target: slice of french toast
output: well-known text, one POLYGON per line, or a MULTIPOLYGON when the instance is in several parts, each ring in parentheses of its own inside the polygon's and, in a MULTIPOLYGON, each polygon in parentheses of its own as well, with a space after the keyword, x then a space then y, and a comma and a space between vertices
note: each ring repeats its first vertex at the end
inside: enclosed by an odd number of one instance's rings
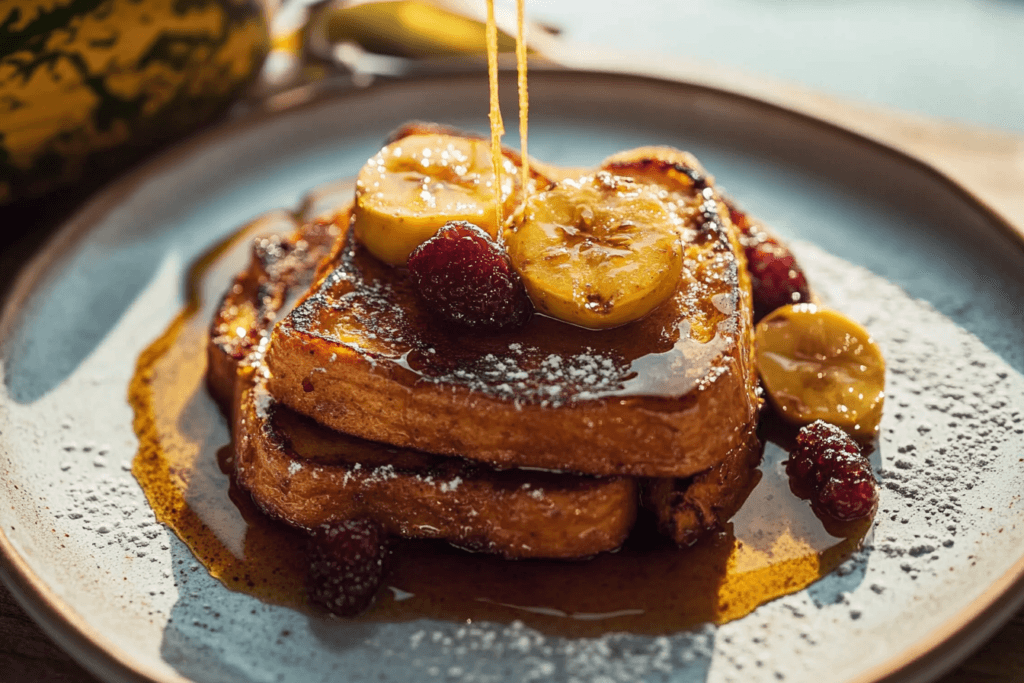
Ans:
MULTIPOLYGON (((232 417, 236 480, 263 512, 296 527, 311 530, 328 523, 352 519, 372 519, 388 533, 399 537, 442 539, 469 550, 499 554, 508 558, 580 558, 619 547, 631 530, 637 513, 638 482, 628 477, 604 478, 520 470, 499 470, 460 458, 437 456, 371 442, 330 430, 278 404, 266 391, 261 341, 281 311, 287 311, 314 276, 316 263, 333 242, 331 223, 316 219, 299 225, 276 213, 250 224, 244 235, 254 238, 250 263, 226 292, 214 317, 208 349, 208 385, 211 393, 232 417), (266 226, 296 228, 284 234, 265 234, 266 226)), ((317 214, 315 200, 307 200, 307 213, 317 214)))
POLYGON ((629 477, 603 478, 521 470, 500 470, 459 458, 432 455, 371 442, 335 432, 275 402, 267 392, 258 367, 250 368, 241 375, 234 429, 236 479, 265 514, 306 530, 348 519, 371 519, 393 537, 440 539, 468 550, 502 555, 507 558, 580 558, 620 547, 632 528, 637 512, 637 481, 629 477))
MULTIPOLYGON (((601 479, 522 470, 499 471, 458 458, 441 457, 369 442, 330 430, 276 403, 267 393, 259 350, 271 323, 305 290, 314 273, 315 253, 324 253, 333 238, 322 219, 300 223, 285 212, 276 212, 253 222, 240 237, 254 240, 251 261, 224 295, 210 329, 208 384, 212 394, 233 417, 238 480, 264 512, 291 525, 309 528, 340 519, 371 517, 396 536, 443 538, 463 547, 515 557, 579 557, 618 547, 630 529, 636 510, 636 481, 627 478, 601 479)), ((642 481, 643 504, 654 512, 661 531, 682 545, 690 544, 731 517, 755 482, 760 449, 754 442, 707 471, 686 479, 653 479, 642 481)), ((332 212, 345 187, 341 184, 309 194, 302 216, 322 216, 332 212)))
MULTIPOLYGON (((498 335, 473 334, 439 321, 424 308, 405 269, 383 264, 345 230, 317 283, 291 313, 275 326, 267 351, 268 391, 281 403, 336 430, 375 441, 486 462, 501 467, 529 467, 607 476, 690 477, 747 452, 760 407, 753 364, 750 285, 736 231, 709 178, 690 156, 662 148, 647 148, 609 158, 602 170, 656 186, 680 218, 684 258, 681 278, 667 301, 639 320, 607 330, 588 330, 538 314, 521 328, 498 335)), ((337 225, 348 226, 348 216, 339 213, 337 225)))
POLYGON ((251 242, 250 262, 238 274, 222 298, 211 323, 207 357, 207 386, 214 399, 227 411, 233 404, 237 370, 241 362, 269 341, 269 332, 279 315, 290 310, 320 274, 316 269, 330 252, 341 232, 335 220, 337 212, 348 210, 355 185, 349 180, 340 180, 322 185, 307 193, 299 210, 295 213, 282 210, 272 211, 253 220, 228 241, 244 240, 251 242))
POLYGON ((320 219, 302 222, 284 211, 269 214, 249 223, 240 238, 252 240, 251 260, 247 268, 238 275, 223 297, 213 319, 208 354, 207 386, 215 400, 223 407, 232 406, 238 365, 254 351, 267 343, 269 331, 280 311, 290 309, 297 297, 305 292, 313 280, 316 265, 324 258, 337 238, 339 231, 332 220, 320 219))

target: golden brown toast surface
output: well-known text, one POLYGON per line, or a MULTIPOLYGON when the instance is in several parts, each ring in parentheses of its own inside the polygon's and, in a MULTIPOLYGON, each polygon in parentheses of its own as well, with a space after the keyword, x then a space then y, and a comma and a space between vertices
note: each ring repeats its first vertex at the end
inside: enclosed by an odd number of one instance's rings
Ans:
MULTIPOLYGON (((749 284, 740 247, 726 211, 703 175, 668 169, 686 223, 685 268, 678 289, 670 299, 643 319, 606 331, 586 330, 537 314, 521 329, 492 336, 478 335, 440 323, 420 304, 406 270, 381 264, 346 233, 335 249, 325 275, 302 302, 275 327, 268 347, 269 391, 280 402, 337 430, 376 441, 487 462, 503 467, 531 467, 604 475, 687 477, 716 465, 733 452, 745 449, 756 422, 759 402, 755 394, 749 284)), ((634 159, 610 159, 608 167, 641 180, 666 177, 664 169, 639 169, 634 159)))
POLYGON ((212 394, 232 413, 236 480, 266 514, 306 530, 339 520, 367 518, 376 521, 389 533, 400 537, 443 539, 469 550, 499 554, 509 558, 577 558, 620 547, 631 529, 637 513, 638 483, 630 478, 599 478, 520 470, 501 471, 459 458, 437 456, 370 442, 333 431, 276 403, 266 391, 259 344, 280 310, 287 310, 312 279, 317 259, 333 241, 325 222, 311 221, 283 234, 265 234, 266 227, 294 228, 296 223, 276 213, 254 222, 245 232, 255 237, 250 263, 225 294, 211 327, 208 381, 212 394))

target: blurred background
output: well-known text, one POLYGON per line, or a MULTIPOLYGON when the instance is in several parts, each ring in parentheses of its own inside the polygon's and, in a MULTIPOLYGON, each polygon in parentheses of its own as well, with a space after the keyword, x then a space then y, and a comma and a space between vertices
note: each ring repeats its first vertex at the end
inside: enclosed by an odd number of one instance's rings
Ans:
POLYGON ((694 0, 644 0, 640 2, 613 2, 606 0, 533 0, 527 4, 531 18, 563 27, 565 39, 592 46, 606 46, 650 59, 669 56, 733 68, 754 75, 801 85, 837 96, 933 116, 1024 132, 1024 3, 1019 0, 852 0, 843 3, 824 0, 717 0, 711 3, 694 0))
MULTIPOLYGON (((386 0, 381 2, 282 0, 7 0, 0 4, 0 207, 47 194, 58 188, 95 187, 156 148, 230 113, 241 115, 265 104, 270 94, 333 76, 333 87, 368 84, 372 79, 417 71, 472 67, 482 62, 484 0, 386 0)), ((528 35, 536 64, 632 70, 735 87, 770 97, 797 89, 976 127, 1024 133, 1024 2, 1013 0, 850 1, 846 2, 754 0, 613 2, 609 0, 529 0, 528 35)), ((497 0, 499 25, 508 34, 514 34, 514 0, 497 0)), ((506 36, 501 47, 513 48, 506 36)))

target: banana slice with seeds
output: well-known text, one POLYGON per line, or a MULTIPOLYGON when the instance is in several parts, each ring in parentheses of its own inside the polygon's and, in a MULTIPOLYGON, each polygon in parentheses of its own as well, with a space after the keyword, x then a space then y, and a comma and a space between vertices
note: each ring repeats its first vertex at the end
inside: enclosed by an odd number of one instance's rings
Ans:
POLYGON ((678 215, 668 210, 654 189, 605 172, 561 181, 547 191, 530 196, 520 223, 505 232, 507 251, 537 309, 559 319, 587 328, 598 329, 615 327, 643 317, 673 294, 679 285, 683 262, 678 215))
MULTIPOLYGON (((498 235, 494 204, 495 181, 488 140, 445 134, 415 134, 403 137, 387 145, 364 165, 357 178, 352 224, 356 237, 380 260, 393 265, 404 265, 413 250, 436 233, 446 222, 454 220, 468 221, 480 227, 494 237, 498 235)), ((519 201, 518 165, 513 158, 504 157, 501 190, 505 217, 511 216, 519 201)))

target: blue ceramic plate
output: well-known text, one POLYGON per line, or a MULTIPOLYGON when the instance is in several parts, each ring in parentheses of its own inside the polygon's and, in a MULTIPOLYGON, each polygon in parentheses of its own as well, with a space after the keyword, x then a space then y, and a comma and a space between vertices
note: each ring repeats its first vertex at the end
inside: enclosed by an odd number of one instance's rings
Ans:
MULTIPOLYGON (((137 446, 125 393, 138 354, 163 330, 182 305, 184 272, 193 259, 247 220, 275 207, 293 207, 309 188, 356 173, 392 128, 409 119, 433 120, 482 131, 486 124, 486 85, 482 75, 416 79, 316 99, 284 111, 250 117, 195 138, 103 191, 27 266, 6 302, 0 329, 0 548, 5 582, 59 643, 105 680, 672 681, 923 681, 948 668, 1015 611, 1024 596, 1024 464, 1024 247, 1008 228, 957 185, 911 159, 829 125, 767 104, 711 89, 630 76, 553 71, 531 75, 531 154, 564 165, 592 165, 613 151, 646 144, 668 144, 692 150, 733 197, 791 241, 823 299, 869 326, 889 359, 888 395, 878 458, 882 492, 880 511, 862 550, 812 587, 768 604, 736 622, 658 637, 618 634, 582 639, 544 635, 519 622, 470 624, 427 620, 391 624, 332 622, 225 590, 154 517, 128 468, 137 446)), ((228 438, 216 413, 194 416, 197 438, 228 438)), ((223 495, 224 481, 198 473, 195 498, 223 495)), ((739 514, 757 521, 756 505, 739 514)))

